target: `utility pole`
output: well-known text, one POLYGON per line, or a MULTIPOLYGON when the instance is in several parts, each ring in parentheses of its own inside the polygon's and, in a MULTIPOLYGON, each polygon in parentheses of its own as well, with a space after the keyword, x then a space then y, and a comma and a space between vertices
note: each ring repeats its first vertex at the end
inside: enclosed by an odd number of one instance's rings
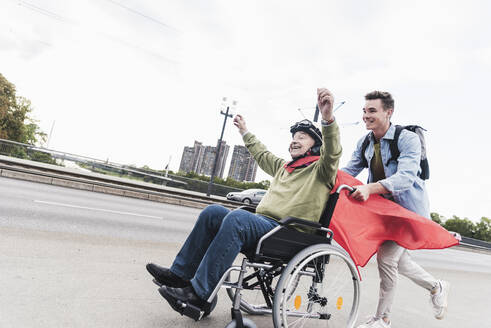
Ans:
MULTIPOLYGON (((227 107, 226 112, 220 111, 221 114, 224 115, 224 121, 221 133, 220 139, 218 140, 218 144, 216 148, 216 154, 213 167, 211 178, 208 187, 207 196, 209 197, 211 193, 212 187, 216 173, 216 170, 218 162, 219 155, 221 147, 221 144, 227 120, 229 117, 232 118, 233 114, 229 114, 230 106, 227 105, 227 107)), ((234 100, 233 105, 237 104, 234 100)), ((224 98, 225 102, 226 98, 224 98)))
POLYGON ((165 167, 165 176, 167 179, 168 175, 169 167, 172 156, 173 155, 170 155, 169 160, 166 166, 165 167))

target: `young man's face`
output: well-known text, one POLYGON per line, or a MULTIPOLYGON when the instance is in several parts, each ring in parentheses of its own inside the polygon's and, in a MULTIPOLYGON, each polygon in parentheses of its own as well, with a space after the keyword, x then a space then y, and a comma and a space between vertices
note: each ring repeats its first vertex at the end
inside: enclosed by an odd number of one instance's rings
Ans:
POLYGON ((311 149, 314 145, 315 144, 315 140, 308 134, 302 131, 299 131, 294 134, 293 139, 290 145, 289 150, 292 159, 294 159, 300 156, 301 156, 311 149))
POLYGON ((372 100, 367 100, 364 108, 363 109, 363 121, 365 122, 367 130, 376 130, 388 127, 393 110, 394 109, 390 109, 384 110, 383 105, 381 99, 376 99, 372 100))

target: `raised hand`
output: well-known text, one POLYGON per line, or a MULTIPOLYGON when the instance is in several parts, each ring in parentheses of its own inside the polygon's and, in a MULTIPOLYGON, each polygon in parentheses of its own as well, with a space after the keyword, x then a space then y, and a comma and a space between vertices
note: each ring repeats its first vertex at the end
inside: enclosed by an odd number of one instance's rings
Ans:
POLYGON ((328 89, 324 88, 318 88, 317 90, 318 102, 318 106, 323 120, 328 121, 332 121, 334 117, 333 116, 333 111, 334 97, 333 95, 328 89))
POLYGON ((246 125, 245 119, 239 114, 237 114, 234 118, 233 123, 238 129, 240 134, 243 135, 248 131, 246 125))

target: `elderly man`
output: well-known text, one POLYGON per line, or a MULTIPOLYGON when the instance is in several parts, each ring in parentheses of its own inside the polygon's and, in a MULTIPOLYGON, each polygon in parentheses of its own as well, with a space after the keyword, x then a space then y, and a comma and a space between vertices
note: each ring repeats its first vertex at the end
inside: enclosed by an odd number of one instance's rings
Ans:
POLYGON ((233 211, 218 205, 208 206, 201 212, 193 229, 175 259, 170 269, 161 267, 153 263, 147 264, 147 270, 162 286, 158 291, 176 311, 178 302, 186 302, 209 312, 207 300, 223 274, 229 268, 240 251, 252 248, 262 236, 277 226, 279 221, 287 216, 291 216, 313 221, 318 221, 335 181, 341 150, 339 138, 339 129, 333 117, 333 107, 334 97, 328 89, 317 89, 318 104, 322 117, 322 133, 308 120, 301 121, 291 127, 292 139, 289 149, 292 160, 288 162, 272 154, 252 133, 248 132, 244 118, 238 114, 234 119, 234 124, 242 136, 246 146, 260 167, 273 178, 270 188, 258 206, 255 214, 239 209, 233 211))

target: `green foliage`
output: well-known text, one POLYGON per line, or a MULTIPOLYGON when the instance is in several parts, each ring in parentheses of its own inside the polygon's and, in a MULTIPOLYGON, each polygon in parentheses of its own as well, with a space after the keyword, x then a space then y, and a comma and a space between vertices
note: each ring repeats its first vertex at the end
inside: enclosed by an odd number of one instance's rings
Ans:
POLYGON ((442 216, 437 213, 431 213, 431 218, 434 222, 438 223, 448 230, 460 233, 463 236, 491 242, 491 220, 486 217, 482 217, 479 223, 475 223, 467 218, 462 219, 454 215, 450 219, 446 220, 444 216, 442 216))
POLYGON ((0 138, 6 139, 22 143, 33 144, 37 142, 44 142, 46 139, 46 133, 42 132, 36 122, 30 115, 32 111, 32 106, 30 101, 24 97, 16 96, 16 89, 14 85, 7 80, 1 73, 0 76, 0 138))
POLYGON ((37 151, 33 151, 29 152, 29 159, 30 159, 37 162, 42 162, 44 163, 58 165, 56 162, 56 160, 52 158, 52 156, 48 153, 37 151))
POLYGON ((480 222, 475 225, 475 229, 474 238, 491 242, 491 221, 490 219, 486 217, 482 217, 480 222))
POLYGON ((441 220, 445 219, 437 213, 432 212, 430 215, 432 220, 437 223, 441 225, 442 225, 443 221, 441 220))
POLYGON ((474 237, 474 223, 470 220, 466 218, 462 219, 454 215, 453 217, 445 221, 444 225, 443 225, 447 230, 452 231, 458 232, 463 236, 469 237, 472 238, 474 237))
POLYGON ((25 147, 18 145, 3 145, 0 149, 0 154, 3 155, 19 158, 24 159, 28 159, 27 149, 25 147))
MULTIPOLYGON (((231 177, 227 177, 227 179, 224 179, 216 177, 213 184, 218 184, 227 186, 239 189, 268 189, 270 186, 270 181, 266 180, 259 182, 243 182, 235 180, 231 177)), ((207 182, 211 181, 209 176, 201 175, 193 171, 185 173, 185 172, 180 171, 175 174, 177 175, 192 179, 196 179, 207 182)))

